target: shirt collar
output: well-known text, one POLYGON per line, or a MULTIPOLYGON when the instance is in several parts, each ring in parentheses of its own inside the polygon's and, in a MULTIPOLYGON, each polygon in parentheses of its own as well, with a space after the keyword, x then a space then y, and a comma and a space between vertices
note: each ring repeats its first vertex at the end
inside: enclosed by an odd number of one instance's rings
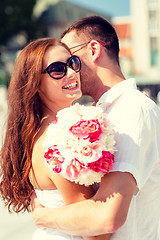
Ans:
POLYGON ((105 109, 110 106, 113 102, 114 101, 121 95, 126 91, 129 89, 137 89, 136 83, 135 79, 132 78, 122 81, 114 86, 102 95, 96 105, 96 106, 103 107, 101 108, 105 109))

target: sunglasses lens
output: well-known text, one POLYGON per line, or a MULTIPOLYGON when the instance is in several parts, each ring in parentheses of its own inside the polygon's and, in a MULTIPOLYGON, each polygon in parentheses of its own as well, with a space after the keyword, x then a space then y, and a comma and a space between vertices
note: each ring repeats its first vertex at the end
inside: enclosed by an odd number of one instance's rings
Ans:
POLYGON ((81 64, 80 59, 76 56, 72 56, 69 60, 67 64, 68 66, 68 67, 72 68, 75 72, 79 72, 81 68, 81 64))
POLYGON ((63 77, 65 75, 66 71, 66 67, 64 63, 60 62, 56 62, 56 63, 51 64, 48 69, 48 73, 51 74, 49 75, 55 79, 59 79, 63 77))

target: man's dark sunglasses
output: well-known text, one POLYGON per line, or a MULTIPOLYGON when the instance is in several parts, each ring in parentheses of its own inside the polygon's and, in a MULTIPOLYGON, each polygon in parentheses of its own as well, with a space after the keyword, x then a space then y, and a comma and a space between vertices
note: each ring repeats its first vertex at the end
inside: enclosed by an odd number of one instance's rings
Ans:
POLYGON ((58 62, 51 63, 43 72, 42 70, 42 74, 47 73, 49 74, 51 78, 56 79, 57 79, 57 80, 62 78, 66 75, 67 71, 67 67, 68 67, 75 71, 75 72, 79 72, 81 69, 81 62, 79 57, 75 55, 71 56, 67 61, 67 63, 61 62, 60 61, 58 62))

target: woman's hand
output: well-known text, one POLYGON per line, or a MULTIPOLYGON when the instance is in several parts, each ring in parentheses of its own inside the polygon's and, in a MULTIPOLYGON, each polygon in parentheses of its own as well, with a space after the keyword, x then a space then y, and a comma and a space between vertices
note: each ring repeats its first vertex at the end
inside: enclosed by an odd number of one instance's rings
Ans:
POLYGON ((45 209, 43 205, 42 205, 38 199, 36 194, 34 190, 31 196, 30 206, 31 206, 32 217, 34 222, 39 228, 43 228, 44 230, 44 225, 43 227, 40 223, 40 217, 44 216, 42 214, 43 209, 45 209))

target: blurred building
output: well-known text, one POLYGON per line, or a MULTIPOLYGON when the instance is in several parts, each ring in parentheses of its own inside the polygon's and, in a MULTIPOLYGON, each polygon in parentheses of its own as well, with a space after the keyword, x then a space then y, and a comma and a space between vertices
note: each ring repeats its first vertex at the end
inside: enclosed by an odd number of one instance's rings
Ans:
POLYGON ((43 29, 46 31, 47 36, 53 37, 60 38, 61 35, 65 28, 75 21, 81 18, 93 15, 100 15, 109 21, 111 21, 111 17, 106 14, 106 15, 87 9, 72 3, 62 0, 38 0, 34 12, 35 16, 39 17, 40 22, 41 21, 43 29))
POLYGON ((139 85, 141 90, 146 89, 150 89, 151 95, 154 99, 156 99, 160 90, 160 0, 130 0, 131 11, 132 31, 132 39, 134 66, 134 74, 137 78, 137 81, 139 85))
POLYGON ((160 102, 160 0, 140 0, 142 1, 134 0, 130 0, 131 17, 117 17, 112 19, 112 22, 117 32, 119 38, 120 50, 120 61, 122 70, 126 77, 132 76, 136 78, 138 86, 140 90, 145 92, 148 96, 152 98, 158 103, 160 102))
POLYGON ((160 18, 160 0, 140 0, 142 1, 135 0, 131 0, 131 7, 132 25, 133 37, 134 59, 134 65, 136 73, 141 74, 146 73, 152 76, 156 76, 160 74, 160 18))
POLYGON ((120 53, 120 64, 123 72, 126 77, 133 75, 133 58, 132 43, 131 18, 130 16, 125 16, 123 17, 116 17, 112 18, 112 23, 117 33, 119 39, 120 53))

